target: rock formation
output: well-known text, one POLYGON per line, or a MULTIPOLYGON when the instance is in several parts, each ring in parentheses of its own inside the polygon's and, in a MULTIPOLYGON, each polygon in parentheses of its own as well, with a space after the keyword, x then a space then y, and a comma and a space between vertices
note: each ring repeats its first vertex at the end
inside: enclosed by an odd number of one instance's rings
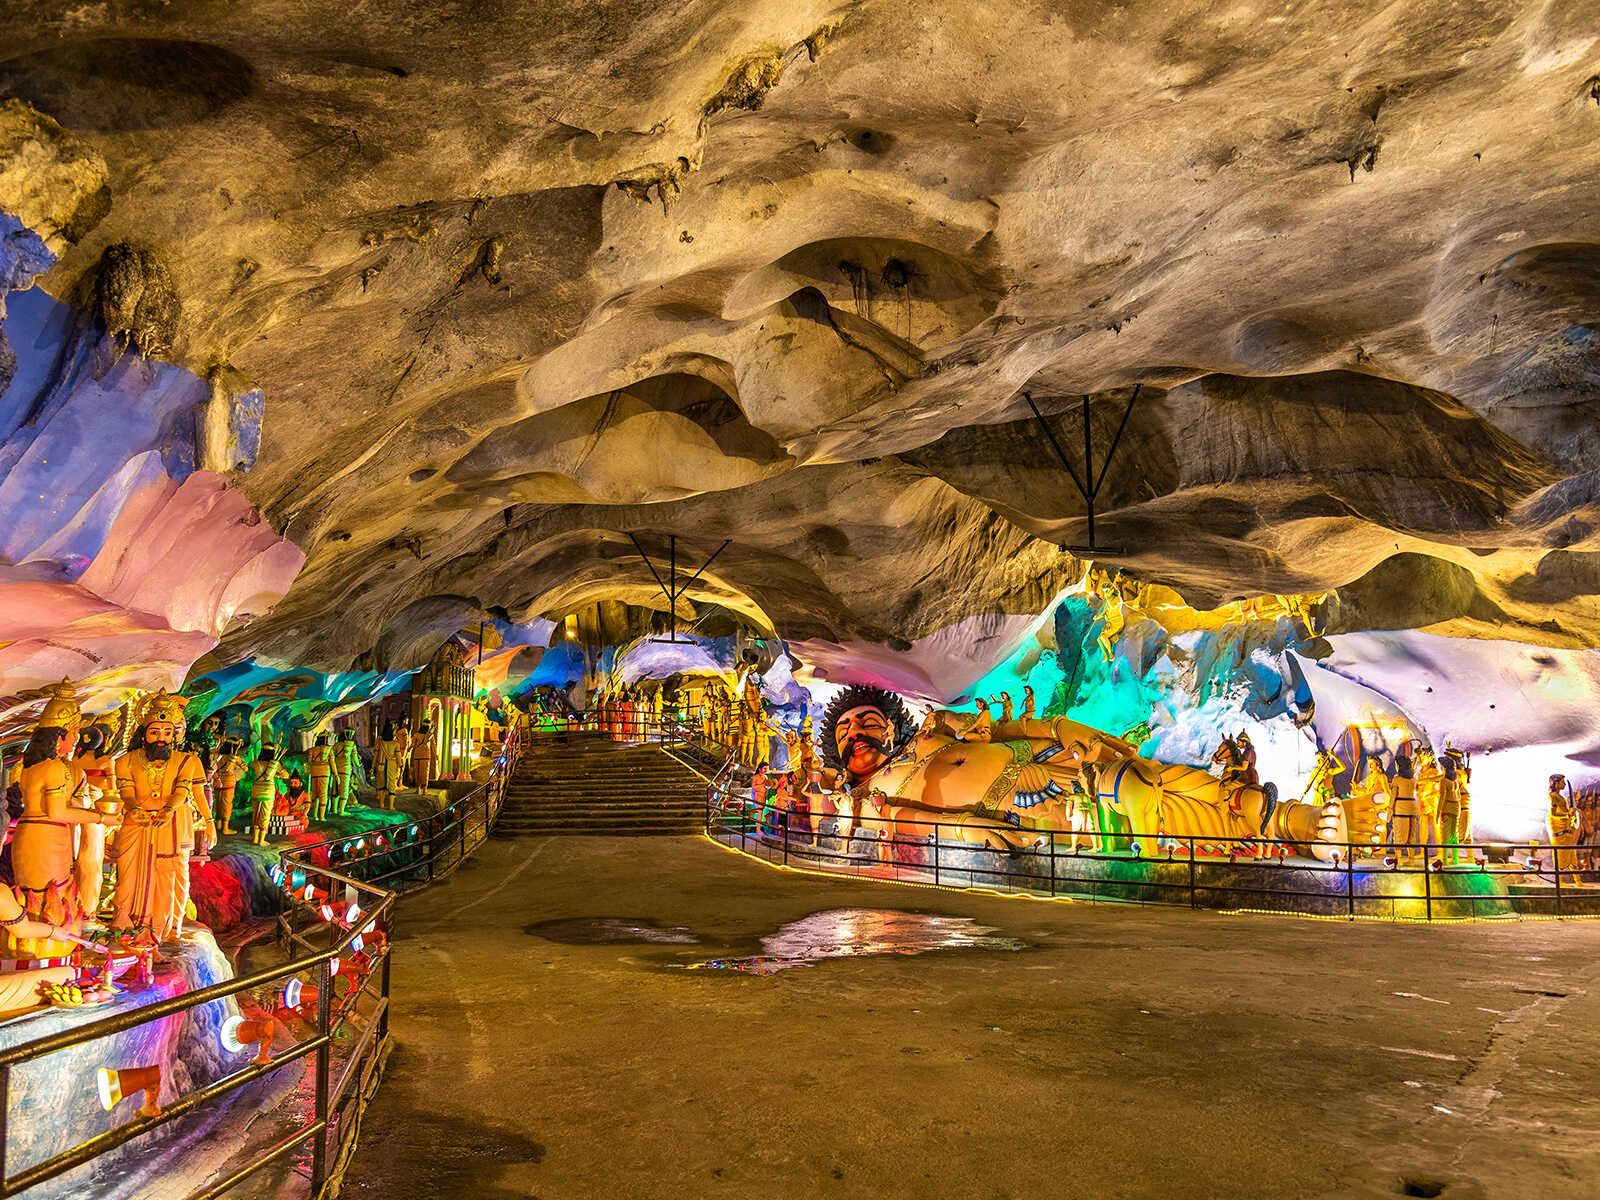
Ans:
POLYGON ((1252 593, 1340 589, 1330 629, 1407 629, 1583 648, 1600 635, 1600 310, 1600 55, 1594 2, 1393 5, 929 5, 900 0, 445 7, 287 3, 119 10, 17 0, 0 38, 0 202, 10 266, 1 524, 9 581, 68 578, 158 456, 176 501, 193 467, 261 514, 256 554, 305 554, 305 566, 246 584, 243 560, 197 562, 195 586, 213 598, 201 630, 222 659, 381 669, 417 665, 445 633, 494 609, 518 622, 602 600, 663 604, 627 533, 660 555, 670 534, 694 563, 732 539, 683 604, 721 606, 792 637, 903 659, 960 627, 982 637, 1038 612, 1082 568, 1059 546, 1083 543, 1085 507, 1026 406, 1031 396, 1074 462, 1083 442, 1081 395, 1103 455, 1135 383, 1143 386, 1097 500, 1100 539, 1124 548, 1116 564, 1207 606, 1252 593), (22 462, 43 436, 41 397, 64 413, 112 381, 116 397, 41 481, 22 462), (146 430, 103 450, 106 423, 146 430))

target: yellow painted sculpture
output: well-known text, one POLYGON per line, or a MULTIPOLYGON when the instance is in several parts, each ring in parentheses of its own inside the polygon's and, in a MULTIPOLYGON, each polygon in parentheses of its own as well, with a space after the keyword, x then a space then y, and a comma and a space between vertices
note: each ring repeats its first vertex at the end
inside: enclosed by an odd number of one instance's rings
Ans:
POLYGON ((419 792, 426 791, 431 781, 431 773, 434 765, 436 750, 434 743, 432 727, 429 721, 425 720, 419 726, 411 754, 412 779, 414 788, 419 792))
POLYGON ((1571 789, 1564 775, 1556 774, 1549 778, 1547 829, 1554 859, 1553 868, 1558 877, 1565 876, 1565 882, 1576 884, 1581 882, 1577 873, 1577 854, 1575 849, 1579 834, 1579 818, 1571 793, 1571 789))
MULTIPOLYGON (((114 819, 84 806, 85 772, 78 766, 62 757, 74 747, 81 719, 72 685, 66 681, 52 689, 23 755, 19 779, 24 807, 11 839, 16 901, 28 918, 75 935, 98 898, 98 885, 84 895, 75 864, 77 829, 109 822, 114 819)), ((22 962, 49 963, 66 958, 73 949, 69 940, 6 937, 3 956, 22 962)))
POLYGON ((220 753, 214 762, 211 776, 214 800, 214 814, 219 822, 219 836, 231 835, 230 821, 236 797, 237 785, 248 769, 248 765, 238 752, 242 749, 238 740, 234 738, 223 739, 220 753))
POLYGON ((116 760, 116 773, 122 805, 122 821, 112 852, 117 868, 113 932, 136 941, 157 944, 181 934, 189 892, 189 862, 198 829, 208 843, 215 841, 215 830, 203 792, 204 770, 196 754, 178 748, 183 736, 183 709, 188 700, 161 691, 148 699, 141 714, 135 748, 116 760))
POLYGON ((288 778, 288 769, 278 761, 276 747, 269 743, 263 743, 258 752, 251 788, 251 829, 252 843, 265 846, 276 805, 276 787, 278 780, 288 778))
POLYGON ((1270 838, 1326 860, 1341 851, 1339 844, 1368 832, 1351 826, 1343 805, 1277 801, 1270 786, 1221 780, 1198 768, 1157 763, 1140 757, 1131 743, 1065 718, 1004 721, 985 730, 980 715, 936 709, 915 729, 899 698, 876 687, 845 688, 830 705, 823 726, 823 754, 859 809, 852 824, 877 825, 890 839, 925 842, 937 821, 940 837, 1001 849, 1036 845, 1049 830, 1074 831, 1073 783, 1084 789, 1084 799, 1076 802, 1078 826, 1089 808, 1107 813, 1103 834, 1148 839, 1145 849, 1152 852, 1162 838, 1194 843, 1197 855, 1256 854, 1270 838), (882 792, 876 817, 870 813, 873 792, 882 792))
POLYGON ((313 746, 307 750, 306 758, 310 796, 311 820, 320 823, 327 818, 329 792, 334 771, 331 735, 324 733, 318 735, 313 746))
POLYGON ((359 766, 359 759, 353 728, 341 731, 333 747, 332 759, 335 787, 331 803, 332 811, 337 815, 343 815, 354 794, 355 780, 359 766))
POLYGON ((393 809, 395 797, 402 787, 402 774, 405 762, 404 749, 398 739, 395 727, 390 723, 385 723, 373 750, 374 783, 377 806, 381 809, 393 809))
MULTIPOLYGON (((85 727, 79 735, 77 754, 72 762, 84 772, 85 785, 81 807, 93 809, 114 821, 120 805, 119 795, 115 779, 115 756, 109 750, 112 731, 107 725, 97 723, 85 727)), ((107 828, 98 824, 83 823, 76 827, 76 849, 75 872, 80 898, 87 917, 97 912, 103 887, 107 839, 107 828)))
POLYGON ((1394 752, 1391 776, 1389 780, 1391 801, 1390 810, 1390 840, 1400 865, 1415 865, 1423 859, 1427 832, 1423 802, 1417 795, 1414 761, 1409 742, 1405 742, 1394 752))

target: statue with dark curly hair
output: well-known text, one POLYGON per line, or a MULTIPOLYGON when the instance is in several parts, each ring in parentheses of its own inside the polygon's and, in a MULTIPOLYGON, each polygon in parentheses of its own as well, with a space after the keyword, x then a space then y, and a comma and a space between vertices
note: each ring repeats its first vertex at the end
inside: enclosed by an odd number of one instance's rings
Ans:
POLYGON ((820 742, 824 761, 846 779, 853 790, 887 764, 909 741, 917 729, 901 698, 884 689, 868 685, 852 685, 839 693, 828 706, 823 716, 820 742))

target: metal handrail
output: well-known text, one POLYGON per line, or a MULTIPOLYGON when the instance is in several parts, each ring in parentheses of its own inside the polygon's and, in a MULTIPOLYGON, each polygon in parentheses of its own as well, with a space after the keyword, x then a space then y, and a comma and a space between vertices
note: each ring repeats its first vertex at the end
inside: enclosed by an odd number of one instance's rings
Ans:
MULTIPOLYGON (((278 859, 285 883, 295 877, 321 883, 325 895, 341 887, 365 909, 348 927, 320 923, 316 928, 330 932, 328 945, 318 949, 294 926, 293 915, 309 907, 301 897, 302 884, 280 887, 279 926, 291 945, 307 946, 307 953, 275 966, 0 1050, 0 1197, 10 1197, 89 1162, 127 1142, 255 1082, 280 1067, 316 1054, 316 1108, 307 1123, 219 1182, 194 1194, 196 1200, 218 1197, 311 1138, 315 1138, 309 1195, 316 1200, 329 1194, 328 1137, 350 1082, 387 1044, 392 917, 399 891, 310 860, 313 851, 349 847, 370 835, 353 834, 283 851, 278 859), (317 1017, 313 1035, 264 1063, 252 1063, 163 1106, 158 1116, 139 1116, 12 1175, 6 1166, 11 1071, 22 1064, 265 986, 281 984, 308 971, 316 973, 317 1017), (350 1051, 337 1088, 329 1092, 332 1043, 377 976, 380 991, 364 1029, 350 1051), (383 933, 381 949, 363 956, 366 969, 334 1009, 332 962, 350 954, 356 938, 380 928, 383 933)), ((492 767, 490 779, 437 813, 408 824, 430 826, 423 858, 390 875, 426 869, 431 882, 441 850, 435 843, 439 835, 460 828, 461 859, 486 838, 503 803, 507 781, 516 769, 524 748, 513 729, 492 767), (481 837, 469 848, 466 826, 473 808, 482 808, 481 837), (441 816, 448 818, 438 832, 430 827, 441 816)), ((345 1160, 360 1119, 340 1123, 339 1160, 345 1160)), ((418 840, 381 851, 380 855, 416 849, 418 840)))
MULTIPOLYGON (((1506 904, 1511 894, 1436 894, 1434 879, 1481 875, 1549 888, 1554 917, 1600 915, 1600 874, 1600 867, 1581 865, 1600 852, 1591 847, 1532 842, 1482 842, 1318 843, 1339 851, 1330 861, 1304 856, 1298 843, 1267 837, 1177 835, 1165 832, 1037 830, 1007 827, 1014 834, 1035 834, 1034 845, 992 850, 1003 858, 1046 864, 1049 871, 1031 872, 948 862, 949 850, 981 850, 968 840, 972 827, 941 819, 894 818, 895 833, 864 830, 873 817, 844 818, 853 827, 851 839, 837 850, 820 848, 820 824, 837 815, 809 813, 810 830, 797 830, 794 811, 768 808, 723 786, 720 774, 707 791, 706 832, 724 844, 762 858, 761 849, 778 852, 784 865, 809 858, 823 872, 880 876, 885 869, 937 886, 959 878, 987 877, 998 882, 971 885, 991 890, 1060 896, 1062 883, 1088 885, 1091 900, 1126 898, 1105 893, 1141 889, 1198 907, 1201 896, 1229 895, 1345 901, 1346 917, 1355 918, 1362 903, 1387 902, 1392 919, 1398 919, 1396 904, 1421 903, 1424 921, 1455 920, 1449 913, 1467 904, 1475 916, 1480 903, 1506 904), (1187 879, 1115 879, 1071 873, 1073 861, 1187 866, 1187 879), (1344 892, 1253 885, 1243 874, 1289 870, 1343 876, 1344 892), (1357 892, 1356 876, 1416 877, 1421 882, 1419 895, 1370 895, 1357 892), (1077 845, 1084 838, 1128 844, 1127 851, 1077 845), (905 863, 896 853, 922 847, 930 861, 905 863), (1236 877, 1218 881, 1200 876, 1221 868, 1236 877), (1593 900, 1592 911, 1572 911, 1577 898, 1593 900), (1225 854, 1211 855, 1196 847, 1227 847, 1225 854), (1504 866, 1491 860, 1497 855, 1507 856, 1504 866), (857 842, 868 852, 851 853, 857 842)), ((1547 898, 1529 894, 1514 898, 1532 902, 1547 898)))

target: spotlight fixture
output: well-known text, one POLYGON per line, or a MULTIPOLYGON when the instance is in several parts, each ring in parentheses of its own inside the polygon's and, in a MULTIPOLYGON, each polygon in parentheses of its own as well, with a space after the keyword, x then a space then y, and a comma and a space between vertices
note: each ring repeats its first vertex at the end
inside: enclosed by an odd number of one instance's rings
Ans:
POLYGON ((223 1025, 220 1036, 223 1047, 231 1053, 240 1053, 249 1045, 257 1045, 257 1053, 251 1061, 256 1064, 265 1064, 271 1062, 271 1045, 275 1031, 275 1023, 270 1016, 247 1017, 237 1015, 227 1018, 223 1025))
POLYGON ((116 1069, 100 1068, 97 1073, 97 1082, 99 1102, 104 1110, 111 1111, 126 1097, 142 1091, 144 1095, 144 1103, 138 1110, 138 1115, 148 1118, 159 1117, 161 1112, 157 1102, 161 1081, 161 1068, 158 1064, 140 1067, 116 1069))

